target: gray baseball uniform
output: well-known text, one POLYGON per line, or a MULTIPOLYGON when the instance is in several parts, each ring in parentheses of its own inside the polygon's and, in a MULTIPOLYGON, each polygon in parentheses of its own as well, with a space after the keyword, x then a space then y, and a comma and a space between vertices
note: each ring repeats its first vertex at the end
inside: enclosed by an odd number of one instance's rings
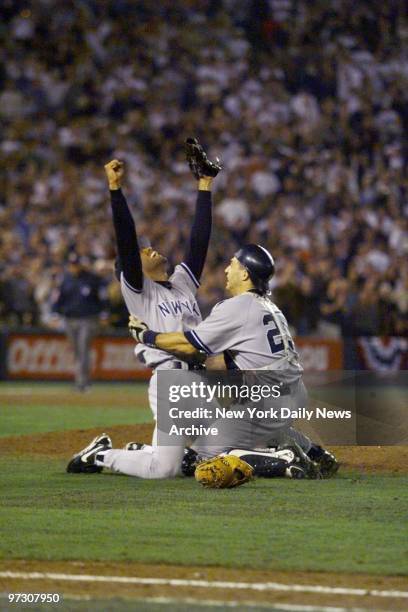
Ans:
MULTIPOLYGON (((257 370, 257 383, 263 383, 261 370, 265 370, 265 384, 271 384, 271 371, 276 372, 276 382, 284 384, 289 396, 284 399, 293 409, 299 406, 304 406, 307 397, 306 390, 301 380, 303 370, 285 317, 278 307, 267 297, 252 291, 249 291, 221 302, 214 307, 209 317, 202 322, 194 329, 185 334, 190 343, 209 354, 224 352, 227 369, 257 370)), ((217 437, 206 436, 197 440, 192 447, 203 457, 217 455, 225 449, 219 445, 219 440, 228 438, 230 447, 251 448, 256 438, 256 445, 263 446, 271 443, 278 444, 289 435, 308 450, 310 443, 309 439, 289 426, 291 419, 273 421, 257 422, 236 421, 232 428, 228 422, 220 422, 217 426, 219 433, 217 437), (222 434, 223 428, 226 433, 222 434)), ((271 408, 279 408, 282 404, 282 398, 269 402, 271 408)))
POLYGON ((227 368, 245 370, 260 369, 276 370, 281 372, 281 381, 290 383, 298 380, 303 372, 286 319, 283 314, 275 304, 265 296, 261 296, 254 292, 249 291, 221 302, 216 305, 207 319, 199 324, 195 329, 190 331, 185 334, 190 343, 198 349, 204 351, 208 354, 217 354, 224 351, 227 368))
MULTIPOLYGON (((181 332, 190 327, 195 327, 202 319, 195 297, 199 283, 185 262, 175 267, 173 274, 166 283, 154 282, 145 277, 142 290, 135 290, 127 282, 122 272, 121 275, 121 290, 129 313, 141 318, 153 329, 159 329, 164 332, 181 332)), ((148 392, 149 404, 155 420, 157 419, 157 369, 171 369, 178 365, 184 368, 188 367, 186 363, 176 359, 167 353, 158 349, 148 347, 139 343, 135 348, 135 354, 141 361, 154 370, 149 382, 148 392)), ((157 443, 157 431, 155 427, 152 443, 155 447, 157 443)))
MULTIPOLYGON (((145 277, 143 283, 143 288, 139 290, 133 289, 126 280, 122 272, 121 277, 121 290, 129 313, 137 316, 147 323, 150 329, 157 329, 163 332, 183 332, 190 328, 195 328, 202 319, 195 297, 199 283, 187 265, 184 262, 176 266, 175 270, 168 282, 161 283, 152 281, 145 277)), ((171 355, 158 349, 148 347, 142 344, 138 344, 135 349, 135 354, 148 366, 154 368, 174 359, 171 355)))
MULTIPOLYGON (((279 371, 279 380, 290 388, 291 408, 305 399, 305 389, 301 380, 302 368, 284 315, 268 298, 250 291, 217 304, 207 319, 198 324, 196 328, 185 333, 188 340, 197 348, 211 354, 223 352, 230 369, 279 371)), ((168 445, 164 433, 159 447, 136 451, 112 450, 103 452, 104 458, 99 464, 119 472, 144 478, 164 478, 177 475, 180 471, 180 464, 183 454, 184 442, 181 438, 179 446, 174 446, 174 441, 168 435, 168 445)), ((273 438, 278 441, 283 432, 287 434, 297 433, 289 427, 290 419, 267 423, 260 422, 255 430, 251 423, 251 441, 261 445, 273 438)), ((234 426, 229 425, 228 434, 231 447, 242 448, 247 447, 248 422, 237 420, 234 426)), ((204 456, 214 456, 226 449, 217 446, 217 440, 206 437, 195 440, 194 449, 204 456)), ((308 446, 310 441, 306 440, 304 445, 308 446)), ((302 441, 295 435, 298 442, 302 441)))
MULTIPOLYGON (((152 327, 164 332, 183 332, 186 328, 195 327, 201 319, 201 315, 195 297, 206 256, 211 229, 211 192, 198 190, 194 219, 190 239, 186 244, 185 261, 177 266, 168 281, 152 281, 143 274, 135 224, 122 191, 119 189, 111 191, 111 202, 118 254, 118 267, 120 271, 121 290, 129 312, 143 319, 152 327)), ((157 416, 157 391, 156 368, 170 369, 174 367, 188 368, 188 364, 179 360, 160 350, 139 345, 135 349, 136 355, 148 366, 155 370, 150 382, 148 391, 149 401, 155 420, 157 416)))

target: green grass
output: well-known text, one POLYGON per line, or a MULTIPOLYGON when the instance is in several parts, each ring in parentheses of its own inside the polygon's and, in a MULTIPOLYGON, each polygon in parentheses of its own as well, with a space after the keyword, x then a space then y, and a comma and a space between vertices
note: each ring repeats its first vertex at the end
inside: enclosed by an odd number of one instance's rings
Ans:
MULTIPOLYGON (((179 479, 164 481, 147 481, 114 474, 78 475, 65 473, 66 460, 4 455, 0 460, 0 559, 129 561, 187 565, 213 565, 265 569, 371 573, 381 575, 408 575, 408 528, 406 519, 408 506, 408 476, 342 474, 338 478, 328 481, 258 480, 235 490, 209 491, 199 487, 193 479, 179 479)), ((67 385, 0 385, 0 426, 1 436, 134 423, 151 419, 146 405, 146 387, 137 385, 98 385, 87 395, 75 395, 67 385)))
POLYGON ((215 565, 272 569, 359 572, 391 575, 408 573, 406 516, 408 477, 369 476, 365 477, 349 476, 330 481, 306 481, 260 480, 236 490, 210 491, 198 487, 193 479, 179 479, 167 481, 145 481, 112 474, 88 475, 65 475, 63 462, 2 458, 0 464, 3 493, 0 510, 0 558, 53 559, 124 561, 189 565, 215 565))
POLYGON ((151 412, 147 405, 147 385, 138 383, 130 385, 94 385, 88 394, 79 394, 71 386, 64 384, 20 384, 0 383, 0 436, 31 434, 74 429, 143 423, 151 421, 151 412))

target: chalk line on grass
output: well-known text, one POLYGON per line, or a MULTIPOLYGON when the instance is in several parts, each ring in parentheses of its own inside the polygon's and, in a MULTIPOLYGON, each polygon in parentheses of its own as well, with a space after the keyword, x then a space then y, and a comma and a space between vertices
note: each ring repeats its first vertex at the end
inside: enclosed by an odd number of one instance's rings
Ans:
POLYGON ((191 587, 215 589, 228 589, 251 590, 260 592, 273 591, 353 596, 364 596, 388 598, 408 598, 408 591, 368 589, 359 588, 333 587, 321 585, 312 585, 290 584, 270 582, 250 582, 216 581, 189 579, 155 578, 151 577, 114 576, 78 574, 70 574, 50 572, 24 572, 0 571, 0 578, 31 580, 47 580, 81 582, 100 582, 124 584, 165 586, 176 587, 191 587))
MULTIPOLYGON (((190 597, 183 598, 161 597, 148 597, 144 598, 132 598, 131 601, 136 602, 169 605, 193 605, 197 607, 208 607, 233 608, 276 610, 286 612, 368 612, 368 608, 358 608, 354 607, 350 608, 329 606, 280 603, 277 602, 273 603, 242 600, 236 601, 226 600, 215 600, 197 599, 190 597)), ((64 600, 93 601, 99 601, 89 596, 75 596, 70 595, 64 596, 64 600)), ((369 612, 388 612, 384 610, 370 608, 369 612)))

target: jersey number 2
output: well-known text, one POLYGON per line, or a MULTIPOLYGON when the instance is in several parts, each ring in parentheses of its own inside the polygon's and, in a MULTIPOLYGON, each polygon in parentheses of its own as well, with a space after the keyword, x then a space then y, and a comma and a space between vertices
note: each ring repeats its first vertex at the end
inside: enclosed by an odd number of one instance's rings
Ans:
MULTIPOLYGON (((268 330, 267 334, 267 338, 271 349, 272 354, 282 351, 285 347, 281 334, 281 332, 278 327, 272 314, 268 314, 263 317, 263 324, 267 325, 272 322, 272 328, 268 330), (277 340, 277 337, 280 337, 280 340, 277 340)), ((293 345, 291 341, 288 341, 289 345, 293 348, 293 345)))

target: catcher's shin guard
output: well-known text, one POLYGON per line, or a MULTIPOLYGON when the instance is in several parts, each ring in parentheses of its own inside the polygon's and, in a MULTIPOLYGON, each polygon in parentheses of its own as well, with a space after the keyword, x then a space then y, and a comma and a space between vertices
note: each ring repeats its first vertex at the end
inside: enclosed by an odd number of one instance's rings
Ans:
POLYGON ((254 468, 254 473, 256 476, 269 478, 280 477, 284 477, 286 474, 286 470, 288 467, 288 461, 278 457, 274 457, 272 453, 262 452, 247 450, 234 449, 229 451, 228 455, 238 456, 254 468))
POLYGON ((296 446, 285 446, 271 452, 250 450, 234 449, 228 453, 239 457, 253 467, 255 476, 267 478, 285 477, 295 479, 309 478, 310 479, 319 478, 318 470, 310 460, 302 453, 301 457, 296 446))

